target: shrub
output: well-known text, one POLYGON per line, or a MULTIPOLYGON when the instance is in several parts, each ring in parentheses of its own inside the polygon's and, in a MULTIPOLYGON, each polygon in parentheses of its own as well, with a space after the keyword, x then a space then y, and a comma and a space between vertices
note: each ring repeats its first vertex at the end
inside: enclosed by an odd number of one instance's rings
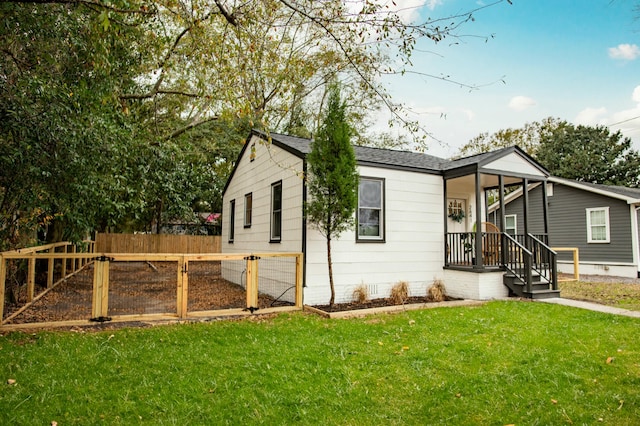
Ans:
POLYGON ((427 291, 427 300, 431 302, 440 302, 446 300, 446 293, 444 284, 442 280, 436 279, 431 286, 427 291))
POLYGON ((392 286, 390 298, 392 303, 397 305, 405 303, 408 299, 408 285, 406 281, 401 281, 392 286))
POLYGON ((353 298, 355 302, 360 303, 365 303, 369 301, 369 291, 368 287, 364 284, 360 285, 354 289, 353 294, 353 298))

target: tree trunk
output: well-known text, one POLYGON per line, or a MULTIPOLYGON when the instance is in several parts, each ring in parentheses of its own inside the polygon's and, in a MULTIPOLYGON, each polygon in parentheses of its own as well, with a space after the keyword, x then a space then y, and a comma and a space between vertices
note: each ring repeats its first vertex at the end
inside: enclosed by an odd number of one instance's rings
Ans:
POLYGON ((329 279, 330 285, 331 295, 329 303, 330 306, 333 306, 335 301, 335 290, 333 278, 332 264, 331 253, 331 241, 330 237, 327 237, 327 253, 328 265, 329 279))

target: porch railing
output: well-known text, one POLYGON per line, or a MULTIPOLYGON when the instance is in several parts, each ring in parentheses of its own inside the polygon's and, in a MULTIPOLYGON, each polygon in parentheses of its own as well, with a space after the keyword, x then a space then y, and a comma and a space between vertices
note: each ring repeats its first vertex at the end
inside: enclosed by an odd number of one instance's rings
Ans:
POLYGON ((531 292, 533 283, 533 276, 540 277, 540 282, 551 286, 552 290, 558 290, 557 273, 557 254, 547 244, 548 238, 547 234, 523 234, 512 236, 506 233, 497 233, 485 232, 481 233, 482 241, 481 264, 476 254, 476 232, 466 232, 462 233, 446 233, 446 253, 445 266, 466 267, 501 268, 516 276, 525 286, 525 292, 531 292))

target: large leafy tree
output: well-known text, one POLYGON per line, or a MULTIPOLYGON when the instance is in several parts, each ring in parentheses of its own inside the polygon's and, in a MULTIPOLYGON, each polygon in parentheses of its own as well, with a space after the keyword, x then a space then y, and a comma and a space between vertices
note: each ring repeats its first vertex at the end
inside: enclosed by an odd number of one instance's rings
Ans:
POLYGON ((352 128, 347 121, 346 106, 340 98, 340 89, 336 84, 329 88, 328 104, 325 117, 316 137, 311 146, 311 152, 307 155, 308 171, 307 181, 310 200, 306 206, 307 219, 326 238, 329 279, 331 294, 329 304, 334 305, 335 295, 331 251, 331 241, 345 231, 352 228, 354 224, 354 214, 357 204, 358 177, 354 150, 351 144, 352 128))
POLYGON ((585 182, 636 187, 640 182, 640 153, 633 149, 629 138, 624 137, 620 131, 612 133, 606 126, 594 126, 574 125, 563 120, 549 117, 539 122, 527 123, 523 128, 501 130, 491 135, 484 133, 476 137, 460 149, 459 156, 471 155, 510 146, 518 145, 543 165, 552 175, 585 182))
POLYGON ((623 137, 620 131, 613 133, 605 126, 575 126, 568 123, 564 123, 547 134, 542 135, 535 157, 555 176, 586 182, 613 185, 637 187, 640 182, 640 154, 631 147, 631 139, 623 137))
POLYGON ((423 37, 437 42, 456 35, 458 27, 473 18, 474 10, 448 18, 432 18, 419 22, 404 21, 401 10, 393 11, 380 1, 362 0, 357 2, 296 0, 110 0, 17 0, 0 3, 0 114, 3 125, 0 131, 0 235, 3 245, 19 245, 38 228, 49 228, 46 239, 79 238, 92 229, 139 229, 151 223, 190 215, 197 206, 214 206, 220 201, 211 188, 220 188, 248 127, 289 128, 300 134, 309 134, 319 125, 318 104, 322 104, 328 82, 339 77, 350 113, 359 119, 382 105, 390 109, 395 119, 418 133, 420 124, 403 119, 402 106, 394 104, 378 77, 406 71, 416 42, 423 37))

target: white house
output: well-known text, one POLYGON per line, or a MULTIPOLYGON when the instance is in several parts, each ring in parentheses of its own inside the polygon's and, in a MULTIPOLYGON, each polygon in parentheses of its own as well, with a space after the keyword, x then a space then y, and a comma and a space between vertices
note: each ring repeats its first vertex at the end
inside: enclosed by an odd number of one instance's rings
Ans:
MULTIPOLYGON (((372 298, 387 298, 393 285, 401 281, 408 282, 411 296, 423 296, 435 279, 443 280, 448 295, 461 298, 488 299, 507 296, 511 293, 532 297, 556 295, 554 259, 548 258, 542 266, 533 252, 540 252, 543 242, 523 238, 519 241, 502 233, 491 233, 481 227, 485 213, 486 190, 516 184, 527 186, 529 182, 545 182, 549 173, 519 148, 510 148, 456 160, 447 160, 421 153, 355 146, 360 179, 359 198, 355 229, 344 233, 331 244, 337 303, 351 301, 354 288, 366 285, 372 298)), ((222 251, 226 253, 303 252, 304 256, 304 304, 327 304, 330 296, 325 239, 305 220, 304 207, 307 196, 305 181, 306 167, 305 157, 311 150, 311 140, 279 134, 267 134, 254 130, 248 138, 224 190, 223 205, 222 251)), ((227 278, 240 283, 242 270, 227 271, 227 278)))

